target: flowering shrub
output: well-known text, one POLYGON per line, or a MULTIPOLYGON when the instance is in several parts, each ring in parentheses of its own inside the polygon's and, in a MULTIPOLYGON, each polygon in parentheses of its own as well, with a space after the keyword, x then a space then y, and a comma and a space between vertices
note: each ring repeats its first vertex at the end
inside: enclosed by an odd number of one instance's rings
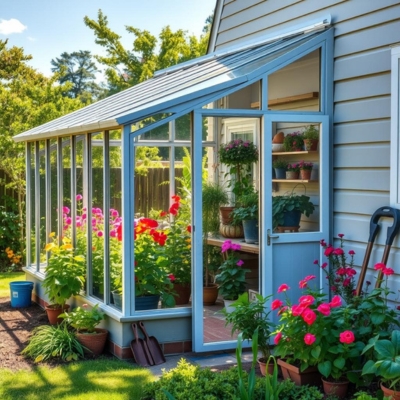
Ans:
POLYGON ((288 163, 287 165, 287 169, 285 170, 290 171, 297 172, 301 169, 300 168, 298 163, 288 163))
POLYGON ((224 255, 225 260, 219 268, 219 272, 215 277, 215 281, 219 286, 219 292, 225 300, 235 300, 245 291, 246 285, 245 274, 251 270, 241 268, 244 263, 237 255, 235 252, 240 250, 240 245, 233 243, 229 240, 226 240, 221 247, 221 251, 224 255))
MULTIPOLYGON (((339 234, 340 242, 340 247, 336 248, 329 244, 329 245, 322 239, 320 243, 324 250, 324 254, 327 258, 329 262, 330 267, 329 269, 327 261, 320 265, 325 273, 328 280, 330 289, 333 293, 339 295, 348 304, 354 301, 355 287, 356 287, 355 280, 356 271, 353 267, 354 263, 354 258, 355 252, 349 249, 348 254, 350 257, 350 261, 347 261, 347 257, 344 248, 343 234, 339 234)), ((313 264, 319 265, 318 259, 313 264)))
POLYGON ((285 283, 278 288, 278 293, 284 293, 286 300, 285 304, 281 299, 275 299, 271 305, 272 310, 277 310, 280 318, 274 339, 276 345, 274 354, 287 359, 291 363, 299 363, 302 371, 308 367, 317 365, 320 372, 325 376, 337 379, 351 371, 359 362, 359 356, 365 344, 356 340, 356 336, 353 330, 351 312, 344 312, 340 296, 336 295, 328 302, 325 295, 316 290, 311 289, 309 285, 311 280, 315 279, 315 275, 309 275, 299 282, 299 287, 305 292, 298 300, 298 304, 291 304, 287 292, 290 288, 285 283))
POLYGON ((303 160, 298 163, 298 165, 300 170, 312 170, 313 166, 313 163, 311 162, 304 162, 303 160))
POLYGON ((161 264, 175 278, 173 283, 186 284, 191 282, 191 238, 190 209, 186 202, 176 195, 172 197, 173 202, 169 209, 169 212, 161 211, 160 216, 164 219, 167 226, 163 231, 167 237, 164 248, 164 252, 162 257, 161 264))
POLYGON ((76 307, 73 311, 69 312, 65 312, 58 317, 65 319, 64 320, 69 324, 78 331, 85 331, 89 333, 93 333, 95 331, 95 327, 105 318, 105 314, 99 309, 97 303, 92 309, 88 309, 88 304, 83 304, 82 307, 76 307))
POLYGON ((292 151, 301 151, 303 148, 304 142, 302 133, 298 131, 294 132, 286 135, 283 142, 284 150, 289 152, 292 151))

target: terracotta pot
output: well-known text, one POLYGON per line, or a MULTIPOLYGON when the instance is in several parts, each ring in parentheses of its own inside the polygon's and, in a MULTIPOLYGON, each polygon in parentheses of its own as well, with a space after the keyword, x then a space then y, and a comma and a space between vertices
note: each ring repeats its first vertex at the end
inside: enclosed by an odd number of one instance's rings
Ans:
POLYGON ((339 398, 343 398, 347 395, 349 382, 348 380, 338 381, 326 379, 322 378, 324 393, 329 396, 331 395, 336 397, 339 398))
POLYGON ((232 220, 232 218, 230 215, 234 209, 234 207, 232 206, 221 206, 220 208, 220 212, 221 220, 222 224, 228 225, 231 224, 232 220))
POLYGON ((391 389, 384 386, 382 382, 380 385, 381 389, 383 392, 384 396, 390 399, 391 400, 400 400, 400 391, 395 391, 391 389))
POLYGON ((85 347, 89 350, 85 350, 85 353, 89 354, 98 355, 103 352, 107 337, 108 333, 107 329, 95 328, 95 333, 89 333, 82 331, 76 333, 77 340, 83 345, 85 347))
POLYGON ((304 139, 304 147, 306 151, 316 151, 318 147, 319 139, 304 139))
POLYGON ((218 286, 215 284, 209 284, 209 286, 203 286, 203 305, 209 306, 214 305, 217 299, 218 295, 218 286))
POLYGON ((260 358, 257 360, 260 368, 260 374, 261 372, 262 376, 266 376, 267 372, 269 374, 267 375, 272 375, 274 371, 274 364, 273 362, 268 364, 268 368, 267 370, 266 363, 266 362, 264 358, 260 358))
POLYGON ((190 298, 191 291, 191 287, 190 283, 181 284, 179 283, 174 283, 174 291, 178 294, 175 298, 175 304, 178 305, 183 305, 188 303, 190 298))
POLYGON ((308 385, 319 386, 321 383, 321 376, 317 368, 318 367, 310 367, 305 370, 301 372, 297 366, 290 364, 285 361, 281 359, 278 359, 277 362, 280 366, 282 371, 283 379, 289 379, 293 381, 297 386, 308 385))
POLYGON ((294 180, 299 178, 299 171, 286 171, 286 179, 290 180, 294 180))
POLYGON ((311 176, 312 169, 302 169, 300 170, 300 174, 299 176, 301 180, 310 180, 311 176))
POLYGON ((221 235, 226 238, 242 238, 244 235, 243 226, 241 225, 237 226, 221 224, 220 226, 220 230, 219 230, 221 235))
POLYGON ((69 304, 65 304, 63 308, 61 308, 61 306, 57 304, 55 304, 51 305, 45 306, 45 308, 48 318, 50 325, 54 325, 59 324, 64 320, 62 318, 58 318, 59 315, 68 310, 70 306, 69 304))

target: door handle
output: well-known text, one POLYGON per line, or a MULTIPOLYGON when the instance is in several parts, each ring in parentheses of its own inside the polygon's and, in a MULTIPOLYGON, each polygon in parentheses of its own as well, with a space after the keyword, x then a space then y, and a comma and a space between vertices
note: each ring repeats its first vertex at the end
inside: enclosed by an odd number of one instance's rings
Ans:
POLYGON ((267 232, 267 245, 270 246, 271 244, 271 238, 279 238, 279 235, 277 235, 271 234, 271 229, 268 229, 267 232))

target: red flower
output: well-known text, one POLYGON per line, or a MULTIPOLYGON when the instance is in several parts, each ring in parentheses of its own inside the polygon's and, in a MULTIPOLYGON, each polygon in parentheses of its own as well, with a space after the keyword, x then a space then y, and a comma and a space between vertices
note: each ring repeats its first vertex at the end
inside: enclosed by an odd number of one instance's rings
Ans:
POLYGON ((172 283, 173 282, 174 282, 176 278, 175 277, 173 274, 169 274, 168 277, 172 283))
POLYGON ((334 249, 332 253, 339 256, 344 254, 344 250, 341 248, 337 248, 335 249, 334 249))
POLYGON ((344 234, 338 234, 339 239, 340 238, 343 238, 344 236, 344 234))
POLYGON ((117 231, 117 237, 118 241, 122 241, 122 223, 118 226, 117 231))
POLYGON ((178 195, 174 195, 171 197, 174 202, 179 203, 181 199, 178 195))
POLYGON ((342 304, 340 296, 336 295, 332 298, 332 299, 330 303, 329 303, 332 308, 338 307, 342 305, 342 304))
POLYGON ((328 257, 333 253, 334 249, 332 246, 330 246, 326 248, 324 252, 324 255, 328 257))
POLYGON ((315 341, 316 339, 315 335, 311 334, 312 333, 307 333, 304 337, 304 342, 308 345, 312 345, 315 341))
POLYGON ((386 267, 388 268, 383 268, 382 271, 383 274, 387 276, 392 275, 394 274, 394 270, 391 268, 390 268, 386 267))
POLYGON ((316 314, 313 310, 309 309, 307 309, 303 312, 302 316, 303 320, 309 325, 312 325, 316 319, 317 315, 316 314))
POLYGON ((341 343, 350 344, 354 342, 355 338, 354 333, 351 331, 345 331, 341 333, 340 334, 340 339, 339 339, 341 343))
POLYGON ((299 302, 301 306, 303 306, 307 307, 312 304, 314 303, 315 299, 313 296, 309 295, 304 295, 299 298, 299 302))
POLYGON ((282 335, 282 333, 280 332, 275 336, 274 341, 275 345, 277 345, 281 339, 282 335))
POLYGON ((331 311, 331 308, 329 304, 327 303, 323 303, 318 306, 317 309, 320 313, 326 316, 329 316, 331 311))
POLYGON ((355 255, 355 254, 354 250, 349 250, 348 254, 351 255, 355 255))
POLYGON ((189 225, 187 226, 187 230, 190 234, 192 232, 192 228, 191 225, 189 225))
POLYGON ((381 270, 385 268, 387 266, 383 263, 377 263, 376 265, 375 263, 374 269, 377 270, 381 270))
POLYGON ((168 213, 165 211, 161 211, 160 213, 160 217, 165 217, 168 213))
POLYGON ((177 215, 180 204, 177 202, 172 204, 169 210, 170 214, 174 215, 175 216, 177 215))
POLYGON ((286 291, 290 289, 288 285, 287 284, 283 284, 281 285, 280 285, 278 289, 278 293, 280 293, 286 291))
POLYGON ((323 269, 325 269, 326 268, 328 264, 325 262, 321 265, 322 270, 323 269))
POLYGON ((281 300, 278 299, 274 300, 271 304, 271 309, 274 310, 280 308, 283 304, 283 302, 281 300))
POLYGON ((300 316, 305 311, 306 307, 302 305, 293 305, 292 308, 292 312, 293 316, 300 316))

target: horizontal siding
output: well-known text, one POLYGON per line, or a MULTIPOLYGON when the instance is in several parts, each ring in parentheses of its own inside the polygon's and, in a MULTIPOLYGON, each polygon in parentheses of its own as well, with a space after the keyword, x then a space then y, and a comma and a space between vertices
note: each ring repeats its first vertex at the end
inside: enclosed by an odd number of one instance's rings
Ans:
POLYGON ((390 168, 390 148, 389 144, 383 144, 363 145, 359 145, 351 145, 336 147, 335 146, 333 159, 334 161, 334 167, 347 168, 390 168))
POLYGON ((361 53, 354 55, 352 55, 335 60, 334 65, 334 80, 336 81, 357 77, 385 72, 390 72, 391 66, 391 53, 390 48, 385 48, 383 49, 373 50, 366 53, 361 53))
MULTIPOLYGON (((231 17, 238 13, 243 13, 244 11, 242 2, 233 0, 225 0, 222 16, 222 20, 227 19, 225 18, 231 17)), ((262 3, 266 0, 246 0, 245 4, 245 8, 250 8, 260 3, 262 3)), ((284 0, 283 2, 293 2, 294 0, 284 0)), ((300 0, 296 0, 294 1, 302 1, 300 0)))
POLYGON ((384 74, 367 77, 364 77, 350 81, 336 83, 335 86, 334 101, 338 102, 372 97, 379 96, 390 95, 391 91, 390 74, 384 74))
POLYGON ((335 125, 333 135, 334 144, 339 144, 366 143, 388 141, 390 140, 390 119, 384 120, 364 122, 354 122, 335 125))
POLYGON ((333 213, 349 213, 371 215, 377 209, 388 204, 389 204, 389 196, 382 192, 372 192, 366 193, 353 190, 338 190, 334 193, 333 204, 334 206, 333 213), (365 201, 367 197, 368 201, 365 201))
MULTIPOLYGON (((388 192, 390 187, 389 176, 389 169, 364 170, 366 169, 338 169, 334 170, 333 181, 334 190, 339 189, 347 189, 371 191, 384 191, 388 192)), ((368 201, 368 195, 366 192, 365 201, 368 201)))

